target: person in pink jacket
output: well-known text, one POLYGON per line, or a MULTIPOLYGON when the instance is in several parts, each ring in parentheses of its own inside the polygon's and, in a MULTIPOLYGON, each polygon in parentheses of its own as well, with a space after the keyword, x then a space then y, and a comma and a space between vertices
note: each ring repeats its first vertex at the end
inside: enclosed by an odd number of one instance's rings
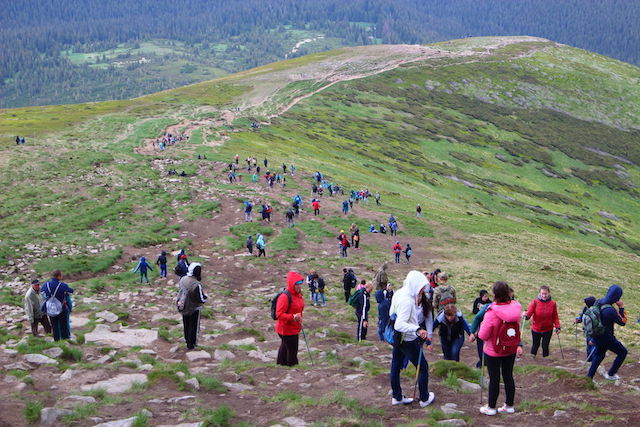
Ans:
POLYGON ((535 357, 542 341, 543 357, 549 356, 549 346, 552 336, 554 328, 558 335, 561 329, 556 302, 551 298, 549 286, 544 285, 540 287, 539 294, 529 305, 525 316, 527 320, 531 318, 532 343, 531 354, 535 357))
POLYGON ((520 327, 519 322, 522 315, 521 305, 516 301, 511 299, 511 290, 507 283, 499 281, 493 285, 494 301, 486 312, 478 334, 479 338, 484 341, 484 357, 487 367, 490 381, 489 385, 488 404, 480 408, 480 412, 486 415, 494 415, 498 412, 510 414, 514 413, 515 383, 513 377, 513 368, 516 356, 522 354, 522 349, 520 345, 520 327), (506 403, 496 411, 496 405, 500 389, 500 375, 502 371, 506 395, 506 403))

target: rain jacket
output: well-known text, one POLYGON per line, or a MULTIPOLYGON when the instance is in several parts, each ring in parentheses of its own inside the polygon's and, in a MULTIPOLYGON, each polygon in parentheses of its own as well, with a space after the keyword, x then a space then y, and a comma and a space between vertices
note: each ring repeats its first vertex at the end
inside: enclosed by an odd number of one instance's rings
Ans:
MULTIPOLYGON (((602 337, 610 338, 614 338, 614 323, 622 326, 626 325, 627 320, 624 308, 617 308, 612 306, 610 307, 601 308, 601 318, 605 331, 602 337)), ((617 285, 612 285, 608 290, 606 296, 598 301, 598 305, 613 305, 622 298, 623 291, 621 287, 617 285)))
POLYGON ((149 265, 144 256, 142 256, 138 264, 134 270, 133 271, 134 273, 138 271, 142 273, 146 273, 147 269, 152 270, 153 270, 151 266, 149 265))
POLYGON ((304 308, 304 300, 301 293, 296 294, 294 284, 299 281, 304 281, 304 277, 295 272, 288 272, 287 277, 287 290, 291 296, 291 304, 290 308, 287 295, 283 293, 279 296, 276 305, 276 319, 275 330, 278 334, 286 336, 291 335, 298 335, 302 327, 302 321, 298 322, 293 319, 294 314, 299 313, 302 315, 304 308))
POLYGON ((559 329, 560 325, 556 303, 550 297, 546 300, 543 300, 538 297, 536 299, 532 300, 528 307, 526 318, 528 319, 532 319, 531 326, 532 331, 539 333, 543 333, 552 331, 554 327, 559 329))
POLYGON ((394 314, 398 315, 395 322, 395 330, 403 334, 403 341, 414 341, 417 337, 416 332, 419 328, 418 312, 419 308, 416 303, 419 292, 429 284, 423 273, 414 270, 408 273, 401 289, 394 293, 391 303, 390 311, 390 315, 394 314))
POLYGON ((504 354, 498 353, 495 349, 495 344, 498 338, 499 327, 502 321, 509 322, 515 322, 519 323, 522 315, 522 306, 514 300, 507 303, 501 303, 495 302, 490 305, 486 312, 478 333, 478 337, 484 341, 484 353, 493 357, 504 357, 504 354))

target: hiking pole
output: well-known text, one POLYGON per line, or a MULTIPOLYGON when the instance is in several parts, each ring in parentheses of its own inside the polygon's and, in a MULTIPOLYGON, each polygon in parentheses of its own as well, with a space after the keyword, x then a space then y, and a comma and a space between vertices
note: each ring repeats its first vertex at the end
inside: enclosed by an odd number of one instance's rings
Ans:
POLYGON ((565 359, 564 356, 562 347, 560 338, 559 333, 556 333, 558 339, 559 345, 561 351, 561 355, 563 360, 565 359))
POLYGON ((576 351, 580 350, 579 349, 578 344, 578 334, 577 323, 574 323, 575 329, 575 343, 576 351))
POLYGON ((304 340, 308 351, 312 366, 315 367, 311 353, 304 329, 305 328, 301 328, 304 340))
POLYGON ((596 347, 594 346, 590 353, 584 361, 582 361, 582 365, 581 369, 585 369, 584 368, 589 361, 595 353, 596 347))
POLYGON ((524 316, 522 317, 521 328, 521 338, 523 345, 524 343, 524 332, 526 317, 524 316))
POLYGON ((423 356, 423 344, 419 337, 420 343, 420 347, 418 363, 416 369, 416 375, 413 394, 413 399, 415 402, 416 396, 416 391, 417 389, 420 370, 421 360, 423 356))
POLYGON ((481 388, 480 393, 480 404, 484 403, 483 402, 483 398, 484 378, 484 369, 485 365, 484 348, 484 342, 482 347, 481 364, 480 385, 481 388))

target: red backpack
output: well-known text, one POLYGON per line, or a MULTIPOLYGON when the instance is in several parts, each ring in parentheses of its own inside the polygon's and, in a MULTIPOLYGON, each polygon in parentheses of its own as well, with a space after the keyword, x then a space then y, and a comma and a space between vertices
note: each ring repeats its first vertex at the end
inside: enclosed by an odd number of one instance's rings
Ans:
POLYGON ((521 341, 520 322, 507 322, 502 319, 499 325, 496 338, 494 345, 494 349, 499 356, 508 356, 516 353, 518 347, 521 341))

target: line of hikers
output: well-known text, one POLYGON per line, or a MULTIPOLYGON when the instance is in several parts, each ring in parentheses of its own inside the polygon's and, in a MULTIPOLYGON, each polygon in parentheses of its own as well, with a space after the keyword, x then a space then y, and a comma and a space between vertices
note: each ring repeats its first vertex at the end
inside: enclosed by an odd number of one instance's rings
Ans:
POLYGON ((161 138, 157 138, 152 141, 152 146, 155 150, 156 146, 160 151, 164 151, 168 146, 172 146, 180 142, 189 140, 189 136, 180 134, 181 135, 174 135, 171 133, 167 133, 161 138))

